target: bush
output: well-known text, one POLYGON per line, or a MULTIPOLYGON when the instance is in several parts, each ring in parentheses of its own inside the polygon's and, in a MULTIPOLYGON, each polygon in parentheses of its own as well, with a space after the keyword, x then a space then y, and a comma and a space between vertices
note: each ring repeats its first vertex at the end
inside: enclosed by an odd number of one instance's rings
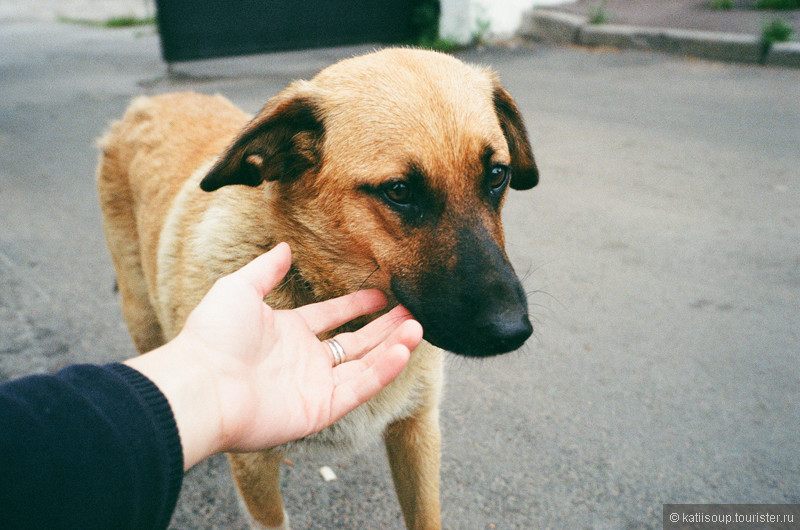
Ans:
POLYGON ((793 28, 785 23, 783 20, 775 18, 764 26, 762 30, 762 41, 767 41, 771 43, 787 41, 791 39, 793 32, 793 28))
POLYGON ((760 62, 763 64, 766 60, 770 50, 774 43, 787 41, 791 39, 793 32, 793 28, 780 19, 776 18, 763 26, 760 42, 760 62))
POLYGON ((605 8, 605 1, 590 6, 588 16, 588 20, 590 24, 597 25, 603 24, 608 22, 609 18, 608 14, 605 8))

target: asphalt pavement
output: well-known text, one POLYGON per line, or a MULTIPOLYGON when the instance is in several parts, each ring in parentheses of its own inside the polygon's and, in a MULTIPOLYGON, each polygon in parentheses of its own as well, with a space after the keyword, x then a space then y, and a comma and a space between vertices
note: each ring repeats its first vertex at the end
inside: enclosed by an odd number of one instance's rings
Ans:
MULTIPOLYGON (((800 503, 800 125, 799 70, 689 60, 633 50, 611 51, 527 44, 513 48, 487 48, 459 53, 461 59, 494 67, 524 113, 541 171, 541 184, 530 192, 511 192, 504 214, 509 254, 525 282, 537 331, 519 352, 480 362, 450 357, 443 409, 442 505, 445 528, 660 528, 663 503, 800 503)), ((136 95, 181 90, 221 93, 252 113, 294 78, 306 78, 336 60, 373 49, 369 46, 293 52, 174 65, 171 77, 159 57, 157 34, 148 28, 112 30, 42 21, 18 21, 0 26, 0 308, 0 382, 29 373, 47 373, 71 363, 117 361, 134 354, 113 290, 114 276, 102 234, 93 180, 96 138, 136 95)), ((382 447, 377 443, 358 456, 303 457, 285 465, 282 480, 286 503, 295 528, 402 528, 402 521, 382 447), (317 470, 327 464, 338 479, 326 483, 317 470)), ((199 465, 188 473, 171 528, 245 528, 223 456, 199 465)))

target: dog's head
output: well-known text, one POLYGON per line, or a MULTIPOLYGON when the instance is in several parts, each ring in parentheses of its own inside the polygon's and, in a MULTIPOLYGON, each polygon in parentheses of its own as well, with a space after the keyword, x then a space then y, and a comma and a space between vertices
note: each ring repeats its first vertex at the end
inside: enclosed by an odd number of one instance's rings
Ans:
POLYGON ((272 211, 282 229, 271 222, 276 237, 292 244, 297 270, 317 296, 340 294, 363 287, 378 287, 407 307, 423 327, 426 340, 446 350, 473 357, 505 353, 521 346, 532 332, 525 294, 506 254, 500 213, 508 187, 523 190, 537 185, 538 173, 523 122, 515 103, 490 70, 475 68, 440 53, 406 49, 391 49, 336 63, 308 82, 297 82, 269 102, 253 119, 202 181, 201 188, 209 192, 233 183, 259 187, 264 181, 272 211))

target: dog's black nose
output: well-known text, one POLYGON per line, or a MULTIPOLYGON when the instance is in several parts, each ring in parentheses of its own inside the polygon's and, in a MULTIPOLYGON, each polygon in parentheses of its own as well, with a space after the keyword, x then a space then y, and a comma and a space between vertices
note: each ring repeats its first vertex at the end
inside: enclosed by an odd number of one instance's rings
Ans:
POLYGON ((485 334, 484 339, 489 349, 493 352, 506 352, 514 350, 522 346, 531 335, 534 330, 526 313, 524 314, 510 315, 501 313, 488 318, 481 331, 485 334))

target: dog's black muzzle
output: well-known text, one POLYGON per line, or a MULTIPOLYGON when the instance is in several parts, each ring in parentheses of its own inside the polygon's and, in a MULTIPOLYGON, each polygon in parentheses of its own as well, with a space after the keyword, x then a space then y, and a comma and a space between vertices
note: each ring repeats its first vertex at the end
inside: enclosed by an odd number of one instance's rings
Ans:
POLYGON ((478 357, 497 355, 519 349, 532 333, 533 329, 528 316, 526 297, 518 278, 504 253, 482 226, 476 228, 459 230, 454 256, 442 256, 435 265, 428 266, 426 270, 417 270, 414 278, 392 277, 392 289, 399 302, 404 305, 423 326, 425 340, 436 346, 460 355, 478 357))

